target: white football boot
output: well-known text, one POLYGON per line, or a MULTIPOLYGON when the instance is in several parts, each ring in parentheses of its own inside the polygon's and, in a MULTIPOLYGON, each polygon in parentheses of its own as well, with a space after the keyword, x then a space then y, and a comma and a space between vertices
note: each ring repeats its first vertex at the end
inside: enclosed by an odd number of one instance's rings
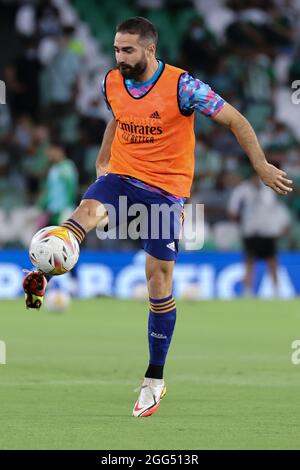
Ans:
POLYGON ((145 378, 141 387, 139 397, 134 406, 132 416, 137 417, 147 417, 153 414, 159 408, 160 404, 160 400, 165 396, 166 392, 166 387, 165 383, 163 379, 159 379, 145 378))

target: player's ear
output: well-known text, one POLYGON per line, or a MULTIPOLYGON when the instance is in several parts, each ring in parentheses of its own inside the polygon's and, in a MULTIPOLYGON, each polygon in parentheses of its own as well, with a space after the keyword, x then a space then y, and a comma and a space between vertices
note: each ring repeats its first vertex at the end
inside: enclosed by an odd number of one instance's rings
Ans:
POLYGON ((151 43, 147 46, 146 51, 147 51, 149 56, 151 56, 155 55, 155 52, 156 48, 154 43, 151 43))

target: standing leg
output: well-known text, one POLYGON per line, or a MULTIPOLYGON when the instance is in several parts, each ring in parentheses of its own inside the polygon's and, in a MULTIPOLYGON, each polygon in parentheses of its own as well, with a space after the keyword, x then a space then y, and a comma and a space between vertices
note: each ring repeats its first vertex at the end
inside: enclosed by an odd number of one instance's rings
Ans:
POLYGON ((160 407, 160 401, 166 393, 166 387, 163 378, 163 372, 176 321, 176 306, 175 301, 172 295, 172 278, 174 265, 175 261, 164 261, 147 254, 146 257, 146 275, 149 295, 150 305, 148 325, 148 336, 150 360, 141 389, 139 397, 133 409, 133 416, 138 417, 150 416, 160 407))
POLYGON ((150 305, 148 327, 148 335, 150 359, 148 368, 144 377, 163 379, 163 370, 174 329, 176 320, 176 306, 175 301, 172 295, 172 278, 174 265, 174 261, 168 261, 160 260, 148 254, 146 260, 146 274, 149 296, 150 305))

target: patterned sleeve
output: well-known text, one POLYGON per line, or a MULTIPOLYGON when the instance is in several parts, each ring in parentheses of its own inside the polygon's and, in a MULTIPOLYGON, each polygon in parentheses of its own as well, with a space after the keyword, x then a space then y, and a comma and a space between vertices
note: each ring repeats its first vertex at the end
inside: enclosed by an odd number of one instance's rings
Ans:
POLYGON ((193 77, 187 73, 185 73, 180 77, 179 88, 179 101, 181 110, 186 111, 195 110, 206 116, 212 117, 216 116, 223 107, 225 102, 220 96, 211 89, 209 85, 193 77))

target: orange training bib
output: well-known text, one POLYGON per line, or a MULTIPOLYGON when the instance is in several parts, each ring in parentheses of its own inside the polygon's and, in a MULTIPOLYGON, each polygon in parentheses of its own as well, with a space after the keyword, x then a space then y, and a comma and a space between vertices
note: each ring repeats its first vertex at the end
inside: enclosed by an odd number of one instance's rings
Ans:
POLYGON ((131 96, 125 85, 125 81, 119 70, 111 70, 107 75, 105 81, 105 93, 117 123, 117 127, 111 150, 111 157, 108 169, 109 172, 131 176, 163 189, 176 196, 189 197, 194 171, 194 148, 195 144, 194 125, 194 114, 185 115, 179 110, 178 89, 179 78, 185 72, 178 68, 165 64, 162 72, 152 87, 144 96, 137 98, 131 96))

